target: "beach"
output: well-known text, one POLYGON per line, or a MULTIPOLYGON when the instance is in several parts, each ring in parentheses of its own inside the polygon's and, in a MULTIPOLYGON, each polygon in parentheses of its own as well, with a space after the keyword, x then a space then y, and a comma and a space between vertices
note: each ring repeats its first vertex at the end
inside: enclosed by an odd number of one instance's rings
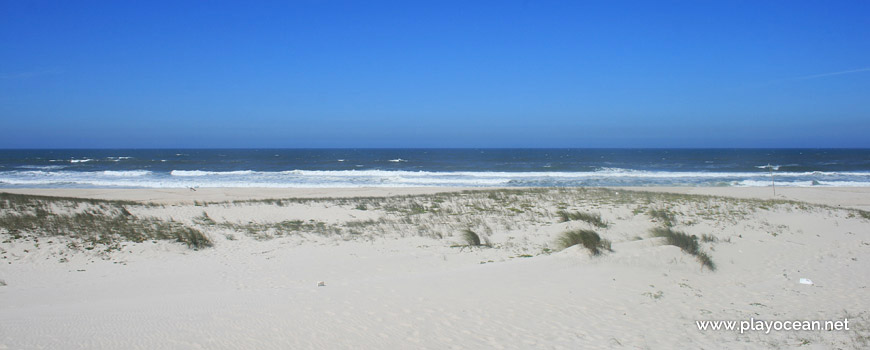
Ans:
POLYGON ((268 2, 2 1, 0 88, 0 350, 481 349, 870 349, 870 78, 870 2, 765 2, 459 1, 298 1, 268 2))
MULTIPOLYGON (((137 189, 78 188, 60 189, 54 188, 0 189, 2 192, 51 196, 75 197, 111 200, 127 200, 170 204, 175 203, 192 203, 196 201, 218 201, 251 200, 279 198, 329 198, 410 195, 418 195, 481 189, 474 187, 420 187, 374 188, 359 187, 351 188, 198 188, 193 191, 187 188, 137 189)), ((774 189, 770 187, 678 187, 657 186, 653 187, 607 187, 613 189, 638 190, 656 192, 667 192, 685 194, 709 195, 764 200, 773 199, 802 201, 818 204, 870 210, 870 187, 781 187, 774 189)))
POLYGON ((870 340, 870 266, 870 223, 867 188, 778 188, 774 199, 771 188, 535 188, 513 189, 424 188, 288 189, 3 189, 0 273, 0 348, 110 349, 457 348, 651 348, 865 348, 870 340), (699 330, 705 321, 751 321, 783 324, 794 321, 848 321, 849 330, 699 330), (597 256, 582 244, 564 247, 564 233, 582 230, 596 232, 604 242, 597 256), (675 245, 661 232, 686 233, 710 263, 675 245), (32 214, 55 225, 40 232, 22 220, 11 222, 8 216, 32 214), (113 233, 74 232, 77 213, 113 233), (176 235, 171 237, 149 231, 153 226, 176 235), (469 241, 470 230, 480 241, 469 241))

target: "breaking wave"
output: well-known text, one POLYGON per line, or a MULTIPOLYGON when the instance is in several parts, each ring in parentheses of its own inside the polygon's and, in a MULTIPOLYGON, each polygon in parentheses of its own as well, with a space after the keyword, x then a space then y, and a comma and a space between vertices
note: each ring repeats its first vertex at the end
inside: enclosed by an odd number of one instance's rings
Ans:
POLYGON ((132 187, 155 188, 182 188, 191 186, 210 187, 259 187, 274 188, 297 187, 305 188, 328 187, 557 187, 580 186, 720 186, 759 187, 770 186, 773 179, 777 186, 808 187, 817 186, 840 187, 849 186, 870 187, 870 172, 777 172, 772 180, 767 172, 692 172, 650 171, 614 168, 600 168, 594 171, 582 172, 479 172, 469 171, 447 172, 389 170, 303 170, 269 171, 240 170, 228 171, 190 170, 152 171, 148 170, 102 171, 66 171, 53 168, 38 168, 29 170, 0 171, 0 187, 132 187))

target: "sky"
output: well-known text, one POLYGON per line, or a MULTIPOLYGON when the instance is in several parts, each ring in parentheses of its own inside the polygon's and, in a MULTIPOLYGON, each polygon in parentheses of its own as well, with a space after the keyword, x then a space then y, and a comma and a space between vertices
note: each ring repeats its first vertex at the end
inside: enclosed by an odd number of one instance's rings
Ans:
POLYGON ((226 2, 220 1, 0 1, 0 148, 310 148, 621 147, 804 148, 825 147, 870 148, 870 1, 327 1, 226 2))

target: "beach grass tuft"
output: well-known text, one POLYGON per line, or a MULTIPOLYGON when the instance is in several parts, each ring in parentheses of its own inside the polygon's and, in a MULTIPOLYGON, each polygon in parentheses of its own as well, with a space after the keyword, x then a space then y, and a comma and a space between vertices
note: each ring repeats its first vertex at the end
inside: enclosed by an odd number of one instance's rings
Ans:
POLYGON ((718 242, 718 238, 712 235, 708 234, 703 234, 701 237, 701 241, 704 242, 714 243, 718 242))
POLYGON ((195 222, 196 221, 204 225, 215 225, 216 223, 212 218, 208 216, 207 212, 203 211, 201 216, 193 218, 195 222))
POLYGON ((603 250, 612 251, 610 240, 602 239, 597 232, 590 230, 571 230, 563 233, 558 240, 559 245, 564 249, 576 245, 580 245, 589 250, 592 255, 600 255, 603 250))
POLYGON ((706 266, 708 268, 712 271, 716 271, 716 266, 711 257, 706 252, 700 251, 696 254, 696 257, 702 265, 702 266, 706 266))
POLYGON ((580 212, 571 212, 564 210, 559 210, 557 214, 562 222, 577 220, 586 222, 600 228, 605 228, 609 225, 601 219, 601 215, 596 213, 580 212))
POLYGON ((709 255, 701 250, 698 237, 694 235, 689 235, 683 232, 673 230, 668 227, 659 227, 651 229, 651 232, 654 237, 662 237, 666 239, 667 244, 679 247, 685 253, 695 256, 703 266, 707 267, 712 271, 716 271, 716 266, 709 255))
POLYGON ((674 226, 676 219, 676 215, 672 212, 666 209, 650 209, 647 214, 652 218, 657 220, 667 227, 671 227, 674 226))
POLYGON ((468 246, 480 246, 481 244, 481 240, 479 235, 470 229, 466 229, 462 231, 462 236, 464 240, 468 246))
POLYGON ((170 237, 174 238, 178 242, 187 244, 189 248, 200 249, 214 246, 209 237, 199 230, 181 225, 176 226, 171 228, 170 233, 170 237))

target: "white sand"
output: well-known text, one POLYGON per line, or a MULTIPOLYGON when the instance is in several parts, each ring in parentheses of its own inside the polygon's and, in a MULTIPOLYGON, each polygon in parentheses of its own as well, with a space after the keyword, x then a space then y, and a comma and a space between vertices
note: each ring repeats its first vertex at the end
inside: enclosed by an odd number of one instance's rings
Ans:
POLYGON ((793 200, 811 203, 870 210, 870 187, 778 187, 774 188, 770 187, 650 187, 645 187, 641 190, 648 191, 725 196, 740 198, 774 199, 793 200))
MULTIPOLYGON (((99 188, 87 189, 3 189, 2 192, 54 196, 61 196, 115 200, 145 201, 159 203, 192 203, 196 201, 228 201, 254 199, 287 198, 361 197, 429 194, 443 192, 453 192, 465 190, 477 190, 481 188, 454 188, 412 187, 410 188, 198 188, 194 191, 187 189, 103 189, 99 188)), ((776 187, 776 197, 771 187, 628 187, 623 189, 631 190, 724 196, 742 198, 797 200, 812 203, 856 208, 870 210, 870 187, 776 187)))
POLYGON ((105 189, 101 188, 81 189, 1 189, 2 192, 51 196, 58 196, 115 200, 127 200, 170 204, 175 203, 192 203, 196 201, 227 201, 257 199, 286 198, 359 197, 428 194, 451 191, 460 191, 466 188, 417 188, 412 188, 198 188, 194 190, 186 189, 105 189))
MULTIPOLYGON (((624 348, 628 349, 719 348, 868 348, 870 342, 870 222, 845 209, 773 204, 738 217, 731 212, 748 204, 718 199, 702 199, 696 203, 654 203, 650 206, 684 212, 675 228, 691 234, 716 236, 720 242, 703 244, 719 267, 716 271, 703 270, 694 258, 649 236, 648 229, 660 225, 638 210, 638 201, 599 204, 581 199, 566 204, 570 210, 598 212, 611 226, 596 231, 614 242, 613 252, 595 258, 579 247, 545 255, 559 234, 567 229, 592 227, 582 222, 559 223, 554 217, 539 218, 530 207, 552 214, 564 199, 554 197, 555 204, 519 197, 501 217, 461 215, 429 218, 421 213, 413 225, 376 226, 377 232, 338 236, 298 235, 261 240, 222 228, 208 231, 216 247, 195 251, 175 242, 127 244, 121 253, 69 252, 63 239, 40 238, 40 245, 18 241, 1 243, 0 278, 8 285, 0 287, 0 349, 149 349, 426 348, 433 349, 624 348), (850 331, 774 331, 770 332, 698 331, 696 320, 832 320, 850 318, 850 331), (430 222, 435 231, 451 232, 458 227, 491 227, 494 248, 455 248, 460 237, 424 238, 415 233, 430 222), (800 278, 812 278, 814 286, 798 284, 800 278), (437 220, 456 220, 456 228, 437 220)), ((398 216, 382 209, 357 210, 352 202, 295 202, 279 206, 266 203, 196 206, 193 201, 304 197, 360 197, 435 193, 445 189, 305 189, 93 190, 3 190, 47 195, 152 201, 170 204, 164 208, 133 208, 133 215, 189 221, 204 212, 218 222, 257 223, 312 219, 330 224, 398 216)), ((786 189, 781 193, 786 197, 836 207, 867 208, 867 189, 786 189)), ((746 198, 768 198, 770 188, 676 188, 667 191, 714 194, 746 198)), ((486 195, 440 201, 441 211, 469 203, 484 206, 486 195)))

